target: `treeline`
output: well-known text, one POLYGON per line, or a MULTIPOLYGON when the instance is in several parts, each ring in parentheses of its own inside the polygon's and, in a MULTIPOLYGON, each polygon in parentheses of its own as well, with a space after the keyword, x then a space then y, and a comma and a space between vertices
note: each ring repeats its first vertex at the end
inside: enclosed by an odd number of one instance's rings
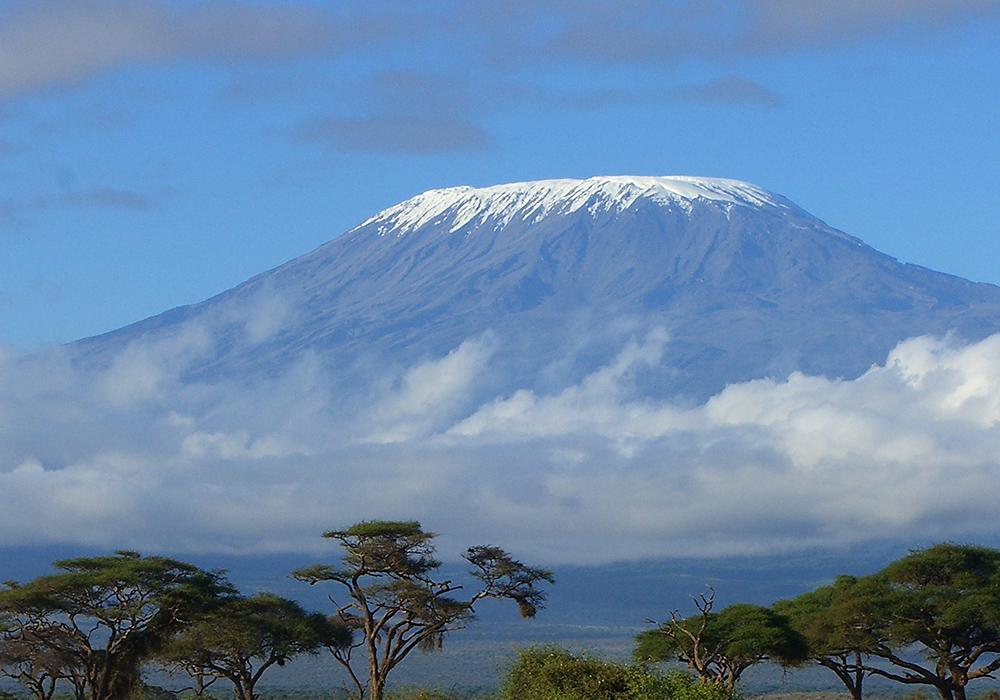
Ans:
POLYGON ((305 611, 298 603, 269 593, 243 597, 220 571, 206 571, 179 560, 124 551, 108 556, 74 558, 55 561, 56 572, 25 583, 7 582, 0 592, 0 673, 19 682, 37 700, 52 700, 57 692, 69 692, 75 700, 130 700, 143 696, 142 669, 150 663, 185 672, 192 679, 191 692, 200 697, 218 680, 227 681, 238 700, 257 700, 256 687, 265 671, 296 656, 326 650, 346 669, 359 697, 382 700, 389 673, 413 650, 436 648, 448 632, 462 628, 475 617, 475 604, 486 598, 513 600, 524 617, 533 616, 546 597, 538 585, 552 581, 551 572, 522 564, 497 546, 476 546, 464 553, 479 588, 459 599, 460 587, 434 576, 441 563, 434 558, 433 534, 424 532, 418 522, 371 521, 323 534, 340 543, 344 553, 338 565, 315 565, 291 573, 304 583, 337 583, 340 592, 330 597, 336 609, 332 615, 305 611))
POLYGON ((992 548, 970 545, 941 544, 914 551, 874 574, 862 577, 841 575, 830 585, 766 607, 739 603, 715 612, 713 590, 695 598, 696 614, 683 618, 675 611, 666 620, 638 636, 634 656, 641 664, 675 659, 685 664, 704 681, 719 682, 732 689, 745 669, 764 660, 789 667, 812 663, 833 671, 855 700, 862 699, 864 679, 877 676, 909 686, 932 687, 943 700, 965 700, 969 682, 992 676, 1000 667, 1000 552, 992 548))
MULTIPOLYGON (((0 673, 19 682, 35 700, 52 700, 58 692, 79 700, 134 700, 143 694, 142 669, 154 664, 185 674, 192 680, 187 692, 201 697, 220 680, 241 700, 257 700, 261 676, 298 655, 327 651, 346 671, 357 697, 384 700, 389 673, 412 651, 439 648, 445 635, 472 622, 477 604, 487 598, 513 600, 522 616, 532 617, 545 601, 544 585, 553 581, 551 572, 523 564, 496 546, 475 546, 464 553, 477 588, 466 590, 439 576, 432 538, 417 522, 371 521, 323 534, 339 543, 343 553, 337 564, 309 566, 291 573, 306 584, 332 585, 333 613, 306 612, 297 602, 268 593, 244 597, 220 571, 207 571, 178 560, 123 551, 107 556, 67 559, 54 562, 55 572, 25 583, 7 582, 0 592, 0 673)), ((572 654, 552 646, 523 649, 505 674, 500 694, 502 700, 730 700, 738 695, 740 676, 754 664, 766 662, 792 668, 814 663, 834 672, 855 700, 862 699, 864 680, 873 676, 935 689, 943 700, 965 700, 968 683, 1000 671, 1000 551, 972 545, 942 544, 914 551, 869 577, 839 576, 831 585, 767 606, 738 603, 716 611, 714 590, 694 597, 695 613, 683 617, 677 609, 637 637, 632 665, 572 654), (680 662, 691 672, 662 671, 661 662, 680 662)))

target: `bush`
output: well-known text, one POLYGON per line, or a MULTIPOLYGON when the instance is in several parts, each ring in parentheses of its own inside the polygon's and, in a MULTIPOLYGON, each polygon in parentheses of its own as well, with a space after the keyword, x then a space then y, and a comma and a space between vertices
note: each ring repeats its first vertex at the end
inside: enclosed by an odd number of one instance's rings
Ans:
POLYGON ((576 655, 558 646, 536 646, 522 650, 505 675, 501 689, 500 700, 736 700, 722 683, 702 683, 690 673, 674 670, 663 676, 643 667, 612 662, 585 655, 576 655))
POLYGON ((454 691, 448 691, 438 688, 408 687, 404 687, 387 693, 388 700, 461 700, 467 696, 458 694, 454 691))
POLYGON ((673 700, 742 700, 739 691, 731 691, 723 681, 701 681, 692 673, 679 670, 671 670, 664 676, 653 676, 659 680, 660 695, 649 697, 666 698, 673 700))
POLYGON ((535 646, 520 651, 515 661, 506 673, 501 689, 501 699, 506 700, 624 700, 631 697, 631 668, 586 656, 576 656, 563 648, 552 646, 535 646))

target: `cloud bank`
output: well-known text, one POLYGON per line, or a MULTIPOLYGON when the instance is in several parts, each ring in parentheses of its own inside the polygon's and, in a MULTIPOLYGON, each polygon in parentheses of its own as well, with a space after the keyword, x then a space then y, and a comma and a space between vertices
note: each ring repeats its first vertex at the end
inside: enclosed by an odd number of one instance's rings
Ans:
MULTIPOLYGON (((780 552, 889 538, 913 542, 947 538, 997 541, 1000 533, 1000 334, 968 346, 930 336, 907 340, 855 381, 795 375, 731 385, 702 405, 684 406, 644 396, 640 380, 669 355, 670 337, 661 330, 634 336, 603 367, 546 395, 520 386, 514 377, 498 378, 492 362, 501 342, 491 335, 469 339, 443 357, 375 375, 363 387, 348 387, 318 356, 306 353, 269 380, 185 381, 185 367, 214 348, 207 326, 191 325, 168 339, 132 343, 98 373, 79 370, 66 347, 22 358, 7 352, 0 367, 0 545, 63 543, 173 551, 307 551, 321 547, 320 531, 369 518, 415 518, 442 535, 442 554, 451 555, 473 542, 496 542, 538 562, 583 564, 666 556, 780 552)), ((252 304, 241 319, 246 343, 262 343, 281 329, 281 304, 252 304)))

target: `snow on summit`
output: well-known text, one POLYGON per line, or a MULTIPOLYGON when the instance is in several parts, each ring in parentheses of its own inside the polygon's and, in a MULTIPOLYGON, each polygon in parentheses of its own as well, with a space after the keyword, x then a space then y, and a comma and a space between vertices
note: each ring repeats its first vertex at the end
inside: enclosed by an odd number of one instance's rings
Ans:
POLYGON ((455 231, 472 223, 481 226, 488 222, 497 228, 516 220, 531 224, 549 214, 568 214, 586 206, 592 213, 613 210, 621 212, 643 197, 689 209, 692 202, 699 199, 739 206, 789 208, 790 202, 750 183, 729 179, 680 176, 606 176, 586 179, 556 179, 504 184, 480 188, 461 186, 428 191, 376 214, 358 227, 377 225, 380 236, 392 231, 399 236, 429 224, 446 225, 449 231, 455 231))

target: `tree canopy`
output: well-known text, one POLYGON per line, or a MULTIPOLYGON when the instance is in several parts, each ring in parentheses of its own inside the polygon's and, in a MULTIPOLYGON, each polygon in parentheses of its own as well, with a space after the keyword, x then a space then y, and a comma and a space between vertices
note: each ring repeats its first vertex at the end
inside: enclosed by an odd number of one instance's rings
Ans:
POLYGON ((789 616, 797 629, 809 639, 812 660, 833 670, 856 698, 860 698, 864 676, 878 675, 907 685, 927 685, 935 688, 944 700, 965 700, 968 682, 1000 671, 1000 551, 982 546, 944 543, 913 551, 874 574, 862 577, 840 576, 830 585, 774 605, 775 609, 789 616))
POLYGON ((308 583, 331 582, 339 584, 344 590, 345 598, 329 597, 336 607, 335 618, 358 631, 358 639, 351 647, 330 649, 335 657, 348 671, 361 698, 367 692, 371 700, 382 700, 388 675, 409 653, 418 648, 429 650, 440 646, 446 633, 466 626, 475 616, 475 604, 484 598, 511 599, 517 603, 522 616, 532 617, 545 600, 545 593, 537 585, 554 580, 550 571, 522 564, 498 547, 486 545, 469 548, 463 557, 472 565, 470 574, 481 583, 475 592, 462 598, 454 597, 463 586, 434 576, 441 563, 434 557, 434 534, 425 532, 417 521, 364 521, 344 529, 327 531, 323 536, 338 541, 343 551, 339 566, 317 565, 296 570, 293 576, 308 583), (363 648, 368 670, 366 681, 355 667, 354 650, 363 648))
POLYGON ((39 577, 26 584, 11 582, 0 593, 0 612, 5 622, 1 647, 15 668, 32 679, 28 689, 44 698, 44 679, 66 679, 77 697, 92 700, 125 700, 140 681, 140 667, 178 628, 198 618, 221 599, 233 594, 232 588, 220 573, 204 571, 192 565, 165 557, 144 557, 136 552, 122 550, 113 555, 59 560, 53 564, 60 572, 39 577))
POLYGON ((237 700, 256 700, 255 687, 265 672, 275 665, 282 666, 293 657, 305 653, 313 653, 322 648, 347 648, 351 642, 351 631, 346 625, 336 623, 319 613, 307 613, 297 602, 269 593, 261 593, 248 598, 240 597, 227 600, 201 619, 186 627, 166 644, 158 656, 169 665, 181 668, 197 680, 196 692, 200 695, 216 679, 224 678, 232 683, 237 700))
POLYGON ((923 684, 933 686, 944 700, 965 700, 965 689, 971 679, 989 677, 1000 668, 1000 551, 988 547, 944 543, 912 552, 871 577, 869 586, 859 590, 862 605, 869 611, 868 621, 881 636, 869 650, 870 654, 889 662, 890 668, 872 665, 869 672, 907 684, 923 684), (919 657, 916 661, 904 652, 915 647, 919 657))
POLYGON ((744 603, 730 605, 717 613, 713 611, 714 590, 695 599, 698 614, 681 619, 676 612, 672 612, 669 620, 637 635, 634 657, 643 663, 673 660, 680 661, 696 672, 701 679, 721 681, 733 690, 744 670, 761 661, 772 661, 784 665, 793 665, 806 661, 808 646, 803 636, 792 627, 788 618, 766 607, 744 603))
POLYGON ((772 606, 776 611, 788 617, 793 627, 803 635, 809 645, 809 658, 815 663, 834 671, 854 700, 862 700, 864 678, 869 674, 863 662, 869 650, 885 639, 880 616, 873 617, 863 589, 871 589, 871 582, 842 574, 831 584, 800 595, 793 599, 779 601, 772 606))

